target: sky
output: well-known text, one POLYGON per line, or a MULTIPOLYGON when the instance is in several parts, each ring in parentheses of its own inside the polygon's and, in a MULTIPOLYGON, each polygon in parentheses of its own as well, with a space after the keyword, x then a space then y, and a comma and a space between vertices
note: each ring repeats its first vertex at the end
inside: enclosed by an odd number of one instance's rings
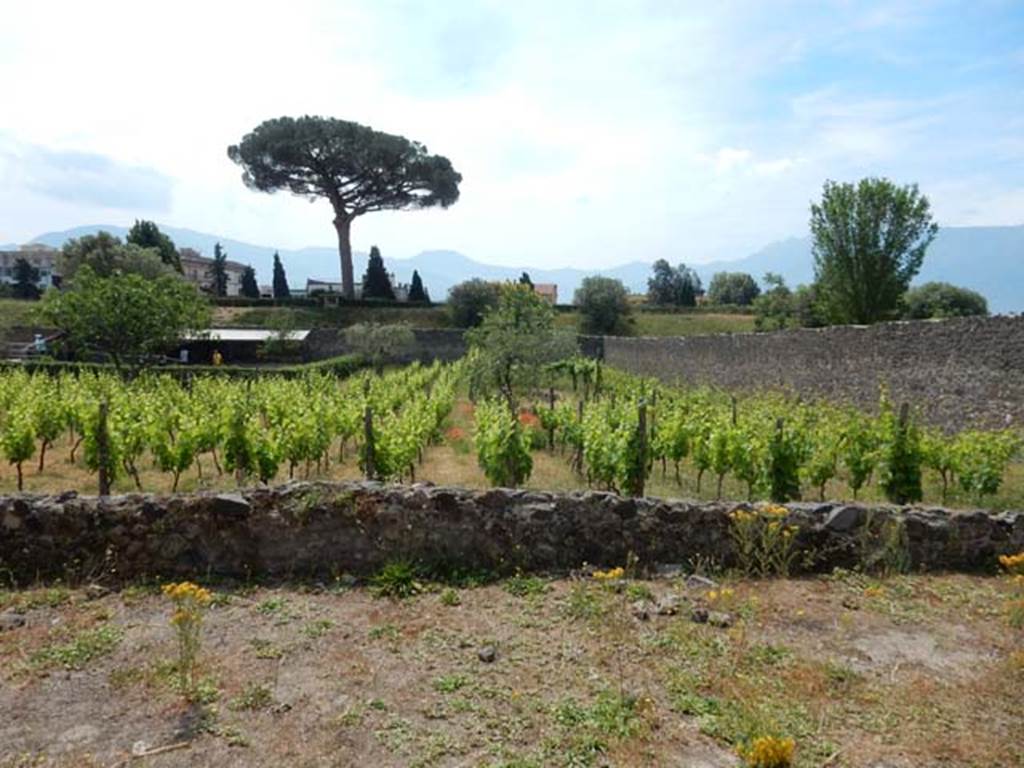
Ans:
POLYGON ((775 240, 806 235, 809 203, 819 196, 823 182, 883 175, 899 183, 919 183, 941 225, 1024 225, 1024 4, 1021 0, 915 1, 637 0, 507 0, 218 2, 0 1, 0 243, 25 241, 42 233, 87 224, 129 224, 138 217, 272 247, 288 248, 335 244, 329 203, 248 190, 225 150, 266 118, 307 114, 337 117, 414 139, 450 159, 463 178, 460 200, 449 209, 368 214, 353 224, 353 247, 405 258, 423 250, 448 249, 494 264, 588 268, 661 258, 688 263, 743 257, 775 240))

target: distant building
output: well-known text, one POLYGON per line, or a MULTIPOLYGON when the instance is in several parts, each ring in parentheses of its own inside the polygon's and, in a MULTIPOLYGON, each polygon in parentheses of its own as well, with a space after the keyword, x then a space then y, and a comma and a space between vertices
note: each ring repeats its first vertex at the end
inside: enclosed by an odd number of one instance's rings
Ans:
MULTIPOLYGON (((306 282, 306 295, 312 297, 318 294, 341 294, 343 291, 341 282, 326 281, 322 280, 308 278, 306 282)), ((356 285, 357 298, 361 291, 361 285, 356 285)))
POLYGON ((533 286, 535 293, 536 293, 549 301, 553 305, 557 304, 558 293, 557 284, 537 283, 533 286))
POLYGON ((17 260, 24 259, 39 271, 38 287, 44 289, 50 287, 59 282, 59 274, 58 259, 60 254, 58 250, 42 244, 32 243, 20 246, 17 251, 0 251, 0 283, 10 284, 14 282, 14 270, 17 260))
MULTIPOLYGON (((315 279, 307 279, 305 291, 307 296, 311 298, 319 296, 325 304, 329 306, 338 304, 343 294, 343 287, 341 282, 327 281, 315 279)), ((389 274, 396 302, 404 302, 408 301, 410 286, 406 284, 397 283, 393 274, 389 274)), ((354 297, 357 301, 363 298, 363 286, 361 281, 354 284, 354 297)))
MULTIPOLYGON (((209 272, 214 259, 204 257, 192 248, 182 248, 178 251, 183 275, 188 281, 207 291, 212 291, 212 282, 209 272)), ((227 277, 226 296, 241 296, 241 284, 242 276, 247 266, 238 262, 227 260, 225 266, 225 270, 227 277)))

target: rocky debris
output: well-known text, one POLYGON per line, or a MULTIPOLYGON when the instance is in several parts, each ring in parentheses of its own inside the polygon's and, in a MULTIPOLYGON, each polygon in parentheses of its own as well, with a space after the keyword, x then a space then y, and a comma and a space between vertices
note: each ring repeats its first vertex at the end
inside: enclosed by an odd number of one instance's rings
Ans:
POLYGON ((691 574, 686 577, 685 583, 688 589, 716 589, 720 585, 714 580, 707 577, 695 574, 691 574))
POLYGON ((9 611, 0 614, 0 632, 9 631, 25 626, 26 620, 22 615, 9 611))
POLYGON ((492 645, 484 645, 477 651, 477 655, 480 661, 486 663, 492 663, 496 661, 497 657, 497 649, 492 645))
POLYGON ((734 619, 733 615, 726 612, 714 611, 709 611, 707 614, 707 624, 720 628, 730 628, 734 623, 734 619))
POLYGON ((656 606, 656 611, 658 615, 666 616, 670 616, 678 614, 684 602, 683 598, 677 595, 671 594, 667 594, 659 599, 656 606))
POLYGON ((709 610, 701 605, 693 609, 690 616, 692 622, 702 624, 707 624, 719 628, 729 628, 734 624, 735 620, 733 615, 726 612, 709 610))

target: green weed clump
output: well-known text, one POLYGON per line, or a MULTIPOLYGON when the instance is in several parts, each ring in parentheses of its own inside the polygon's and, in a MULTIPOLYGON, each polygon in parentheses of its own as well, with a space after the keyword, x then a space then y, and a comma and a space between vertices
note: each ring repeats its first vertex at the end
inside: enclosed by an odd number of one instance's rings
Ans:
POLYGON ((66 642, 49 645, 31 655, 30 662, 34 665, 41 668, 62 667, 68 669, 80 670, 93 660, 111 653, 119 644, 123 636, 121 629, 111 625, 106 625, 80 632, 66 642))
POLYGON ((533 597, 542 595, 550 590, 550 586, 545 580, 538 577, 531 577, 520 574, 516 575, 506 580, 504 584, 505 590, 510 594, 517 597, 533 597))
POLYGON ((419 581, 416 569, 413 564, 407 561, 394 561, 389 563, 370 579, 372 592, 377 597, 385 597, 395 599, 405 599, 416 595, 423 591, 423 586, 419 581))

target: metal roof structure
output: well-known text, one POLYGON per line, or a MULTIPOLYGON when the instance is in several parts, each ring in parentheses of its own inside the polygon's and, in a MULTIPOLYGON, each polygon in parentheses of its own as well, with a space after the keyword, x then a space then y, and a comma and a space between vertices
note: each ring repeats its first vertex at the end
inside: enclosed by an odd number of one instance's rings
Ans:
MULTIPOLYGON (((191 340, 229 341, 234 342, 264 342, 273 338, 280 338, 281 332, 267 329, 243 328, 212 328, 200 334, 189 334, 184 338, 191 340)), ((284 333, 284 339, 290 341, 304 341, 310 332, 309 330, 294 330, 284 333)))

